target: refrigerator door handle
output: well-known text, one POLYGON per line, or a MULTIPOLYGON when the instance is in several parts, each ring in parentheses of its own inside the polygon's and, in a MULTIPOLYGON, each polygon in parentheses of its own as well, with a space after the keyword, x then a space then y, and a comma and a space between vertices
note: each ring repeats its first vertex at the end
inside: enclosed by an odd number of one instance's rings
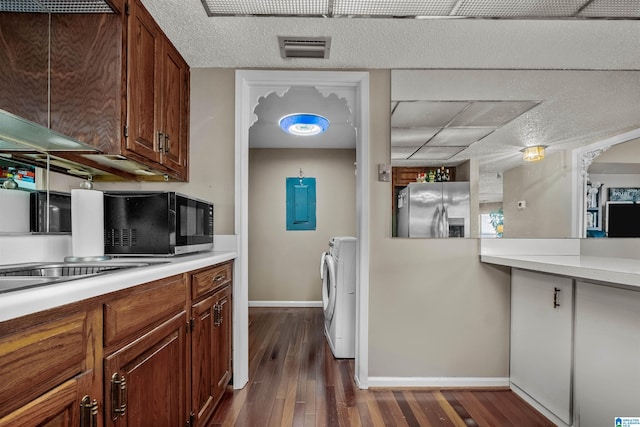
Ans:
POLYGON ((446 238, 449 237, 449 224, 448 207, 444 205, 443 210, 443 224, 442 237, 446 238))

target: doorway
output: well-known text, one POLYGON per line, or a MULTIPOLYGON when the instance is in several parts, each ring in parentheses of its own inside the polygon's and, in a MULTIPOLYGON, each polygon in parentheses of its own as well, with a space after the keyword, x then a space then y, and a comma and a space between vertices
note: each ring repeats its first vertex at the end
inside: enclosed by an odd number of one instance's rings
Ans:
POLYGON ((236 74, 236 122, 235 187, 235 229, 238 236, 238 257, 236 261, 234 277, 234 355, 234 388, 242 388, 248 380, 248 215, 249 129, 255 120, 253 112, 259 97, 273 92, 282 93, 292 86, 313 86, 317 88, 340 86, 354 90, 354 126, 356 130, 356 226, 358 241, 356 252, 357 256, 356 279, 357 283, 356 326, 355 381, 360 388, 368 388, 368 335, 369 247, 369 136, 369 74, 364 72, 284 71, 238 70, 236 74))

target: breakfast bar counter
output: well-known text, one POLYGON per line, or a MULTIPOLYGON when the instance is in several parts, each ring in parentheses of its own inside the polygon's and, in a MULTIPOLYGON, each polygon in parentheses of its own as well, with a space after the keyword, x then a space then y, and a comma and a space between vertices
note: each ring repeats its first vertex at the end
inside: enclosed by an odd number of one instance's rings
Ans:
MULTIPOLYGON (((543 413, 558 426, 598 427, 609 424, 618 416, 640 417, 637 403, 640 399, 640 392, 635 386, 640 380, 637 357, 640 352, 640 260, 602 255, 615 254, 604 245, 601 249, 591 242, 582 242, 578 239, 533 239, 529 241, 482 242, 480 262, 511 268, 510 388, 543 413)), ((631 248, 626 251, 615 251, 617 255, 632 256, 638 252, 631 248)))

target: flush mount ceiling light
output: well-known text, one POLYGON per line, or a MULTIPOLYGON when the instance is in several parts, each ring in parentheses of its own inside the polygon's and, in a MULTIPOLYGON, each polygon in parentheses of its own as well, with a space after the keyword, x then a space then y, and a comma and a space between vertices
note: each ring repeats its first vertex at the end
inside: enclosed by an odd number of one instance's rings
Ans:
POLYGON ((544 159, 545 151, 545 146, 530 146, 522 150, 523 154, 523 160, 531 162, 540 160, 544 159))
POLYGON ((320 115, 308 113, 297 113, 284 116, 280 119, 279 124, 282 130, 289 134, 301 136, 307 136, 316 135, 325 132, 329 125, 329 120, 320 115))

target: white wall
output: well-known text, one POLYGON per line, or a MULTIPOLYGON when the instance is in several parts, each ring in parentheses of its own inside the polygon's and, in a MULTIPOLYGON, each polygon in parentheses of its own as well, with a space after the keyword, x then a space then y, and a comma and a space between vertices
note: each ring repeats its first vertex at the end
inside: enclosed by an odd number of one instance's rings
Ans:
POLYGON ((570 153, 566 151, 560 151, 546 156, 543 160, 529 163, 525 162, 520 166, 505 171, 503 175, 503 194, 504 238, 571 238, 572 216, 570 198, 572 194, 571 167, 570 153), (526 202, 526 209, 518 209, 518 201, 526 202))
POLYGON ((356 202, 355 150, 303 149, 263 149, 253 148, 249 154, 249 301, 321 301, 321 282, 319 276, 320 254, 328 249, 328 241, 333 236, 355 236, 356 202), (315 230, 286 231, 286 192, 285 183, 287 177, 297 177, 301 168, 306 178, 316 178, 316 209, 317 225, 315 230))

